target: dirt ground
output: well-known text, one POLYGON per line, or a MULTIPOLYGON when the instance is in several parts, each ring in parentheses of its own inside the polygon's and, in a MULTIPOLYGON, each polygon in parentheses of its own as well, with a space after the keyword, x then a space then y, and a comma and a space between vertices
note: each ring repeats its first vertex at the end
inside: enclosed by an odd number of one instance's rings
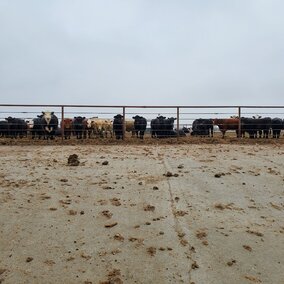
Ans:
POLYGON ((85 284, 156 283, 234 284, 245 283, 256 283, 279 284, 284 282, 284 144, 270 140, 270 143, 258 141, 235 143, 228 139, 221 142, 212 139, 193 143, 186 143, 182 140, 159 143, 130 143, 116 142, 109 145, 67 142, 62 146, 61 142, 30 145, 22 142, 10 142, 0 146, 1 163, 0 168, 0 283, 80 283, 85 284))

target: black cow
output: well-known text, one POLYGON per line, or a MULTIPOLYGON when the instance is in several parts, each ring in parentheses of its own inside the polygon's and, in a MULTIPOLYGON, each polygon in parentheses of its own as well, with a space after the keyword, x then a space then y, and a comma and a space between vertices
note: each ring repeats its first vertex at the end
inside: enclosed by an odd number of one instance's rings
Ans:
POLYGON ((167 118, 163 116, 159 116, 155 119, 152 119, 151 122, 151 134, 152 138, 159 138, 176 137, 177 135, 177 133, 173 130, 174 128, 174 121, 177 119, 172 117, 171 118, 167 118))
POLYGON ((123 116, 120 114, 116 114, 118 115, 114 116, 113 125, 113 131, 115 135, 116 139, 123 139, 123 116))
POLYGON ((47 111, 43 111, 41 116, 42 117, 38 116, 41 120, 40 122, 42 129, 44 137, 44 139, 49 139, 53 140, 55 136, 55 133, 58 127, 58 119, 54 112, 47 111))
POLYGON ((158 138, 162 136, 163 128, 164 128, 163 123, 164 125, 164 120, 167 118, 163 116, 159 116, 155 119, 152 119, 151 122, 151 137, 154 138, 158 138))
POLYGON ((164 124, 166 129, 165 133, 165 137, 176 137, 177 135, 177 133, 173 130, 174 128, 174 120, 175 122, 176 118, 172 117, 165 119, 165 124, 164 124))
POLYGON ((191 135, 196 136, 206 136, 213 137, 213 120, 211 119, 204 119, 200 118, 195 120, 194 119, 192 126, 192 130, 191 135))
POLYGON ((36 119, 35 117, 33 120, 33 126, 31 130, 32 135, 32 139, 35 139, 37 137, 39 139, 41 139, 42 136, 44 136, 44 129, 42 123, 42 119, 43 115, 38 115, 36 119))
POLYGON ((250 138, 259 138, 263 137, 264 138, 268 138, 270 129, 271 127, 271 123, 272 121, 270 117, 260 118, 248 118, 242 117, 241 120, 241 127, 243 135, 246 131, 248 133, 250 138))
POLYGON ((7 121, 8 127, 8 136, 12 138, 16 138, 18 137, 23 138, 21 137, 27 136, 28 125, 27 124, 23 119, 17 118, 9 117, 4 119, 7 121))
POLYGON ((8 127, 8 121, 4 120, 6 121, 0 121, 0 137, 8 137, 8 132, 9 128, 8 127))
POLYGON ((283 120, 279 118, 273 118, 271 121, 271 125, 273 138, 280 138, 280 134, 282 129, 284 129, 284 120, 283 120))
POLYGON ((260 133, 259 134, 259 138, 263 137, 264 138, 268 138, 272 120, 270 117, 266 117, 262 118, 254 119, 257 121, 255 122, 256 128, 256 132, 260 133))
POLYGON ((79 117, 74 117, 73 122, 73 127, 74 133, 77 139, 82 139, 82 138, 86 139, 87 135, 87 122, 85 117, 77 116, 79 117))
POLYGON ((134 129, 136 133, 138 139, 138 136, 141 140, 142 139, 144 138, 144 134, 147 126, 147 122, 146 118, 145 118, 141 116, 137 115, 133 117, 134 121, 134 129))
POLYGON ((245 137, 245 133, 248 133, 250 138, 256 138, 257 134, 255 123, 255 119, 253 118, 251 118, 241 117, 241 129, 242 137, 245 137))

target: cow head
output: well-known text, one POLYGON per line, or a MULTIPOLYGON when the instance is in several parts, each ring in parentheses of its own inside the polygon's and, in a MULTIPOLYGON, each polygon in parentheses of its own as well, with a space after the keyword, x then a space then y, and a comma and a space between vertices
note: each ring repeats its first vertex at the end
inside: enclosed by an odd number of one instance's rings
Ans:
POLYGON ((122 120, 123 118, 124 117, 120 114, 118 114, 114 116, 114 119, 118 119, 122 120))
POLYGON ((137 115, 131 118, 135 119, 133 120, 137 120, 143 118, 141 116, 137 115))
POLYGON ((10 123, 13 122, 15 118, 13 118, 10 116, 7 118, 4 119, 10 123))
POLYGON ((169 123, 173 124, 174 122, 177 118, 171 117, 169 118, 168 119, 169 123))
POLYGON ((54 112, 46 111, 42 111, 42 117, 45 121, 47 125, 49 125, 53 115, 54 115, 54 112))
POLYGON ((26 119, 25 121, 29 129, 32 129, 34 125, 34 120, 32 119, 26 119))
POLYGON ((218 124, 220 120, 217 118, 216 118, 212 120, 213 124, 214 125, 218 125, 218 124))
POLYGON ((73 128, 72 127, 72 122, 73 120, 69 118, 65 118, 64 121, 64 128, 69 129, 73 128))
POLYGON ((186 127, 184 127, 181 129, 185 132, 183 133, 190 133, 190 129, 186 127))
POLYGON ((166 118, 166 117, 159 115, 158 115, 157 119, 160 120, 165 120, 166 118))
POLYGON ((253 119, 259 119, 263 117, 259 115, 258 115, 252 116, 253 119))
POLYGON ((83 123, 86 118, 85 117, 77 116, 79 117, 74 117, 74 120, 79 123, 83 123))
POLYGON ((87 128, 91 128, 92 126, 93 120, 91 119, 86 119, 86 126, 87 128))

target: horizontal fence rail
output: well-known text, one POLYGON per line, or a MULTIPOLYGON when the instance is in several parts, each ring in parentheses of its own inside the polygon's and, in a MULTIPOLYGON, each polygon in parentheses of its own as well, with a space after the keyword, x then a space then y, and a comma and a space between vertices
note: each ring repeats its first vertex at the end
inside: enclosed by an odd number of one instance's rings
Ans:
MULTIPOLYGON (((244 130, 249 134, 250 138, 254 138, 258 135, 255 128, 250 128, 250 124, 244 125, 244 120, 237 118, 250 118, 258 116, 284 119, 284 106, 250 106, 246 105, 240 106, 235 105, 231 106, 218 105, 212 106, 181 106, 151 105, 147 106, 141 105, 95 105, 61 104, 0 104, 0 129, 2 122, 9 117, 14 117, 31 121, 41 114, 42 111, 48 110, 53 112, 58 118, 58 124, 61 129, 61 136, 63 140, 65 136, 65 119, 69 118, 72 119, 79 116, 89 119, 95 117, 107 120, 113 120, 115 115, 120 114, 123 119, 122 137, 124 140, 127 129, 127 120, 131 120, 137 115, 145 117, 146 121, 146 132, 148 133, 151 128, 151 121, 162 116, 166 119, 174 118, 173 127, 176 131, 176 137, 180 137, 180 130, 184 128, 192 128, 195 121, 199 119, 213 119, 214 125, 218 125, 220 131, 224 134, 222 129, 227 127, 226 131, 236 131, 237 137, 240 138, 244 136, 244 130), (231 119, 233 118, 238 119, 237 125, 232 126, 228 128, 227 122, 214 123, 215 119, 231 119)), ((280 123, 278 128, 275 126, 277 130, 282 130, 283 124, 280 123)), ((259 131, 262 130, 267 137, 268 134, 260 126, 259 131)), ((170 127, 165 121, 165 128, 170 127)), ((204 127, 208 127, 205 122, 204 127)))

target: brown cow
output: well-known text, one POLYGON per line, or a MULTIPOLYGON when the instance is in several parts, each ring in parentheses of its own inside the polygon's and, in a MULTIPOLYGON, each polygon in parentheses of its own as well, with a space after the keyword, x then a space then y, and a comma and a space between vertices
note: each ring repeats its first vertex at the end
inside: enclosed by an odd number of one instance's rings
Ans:
POLYGON ((63 124, 61 120, 61 130, 64 131, 64 135, 65 139, 70 139, 71 137, 73 126, 73 119, 69 118, 64 118, 64 124, 63 124), (64 125, 64 127, 62 126, 64 125))
POLYGON ((225 119, 213 119, 213 124, 218 126, 220 130, 222 133, 222 138, 224 138, 227 130, 236 130, 237 136, 238 137, 239 122, 239 118, 229 118, 225 119))

